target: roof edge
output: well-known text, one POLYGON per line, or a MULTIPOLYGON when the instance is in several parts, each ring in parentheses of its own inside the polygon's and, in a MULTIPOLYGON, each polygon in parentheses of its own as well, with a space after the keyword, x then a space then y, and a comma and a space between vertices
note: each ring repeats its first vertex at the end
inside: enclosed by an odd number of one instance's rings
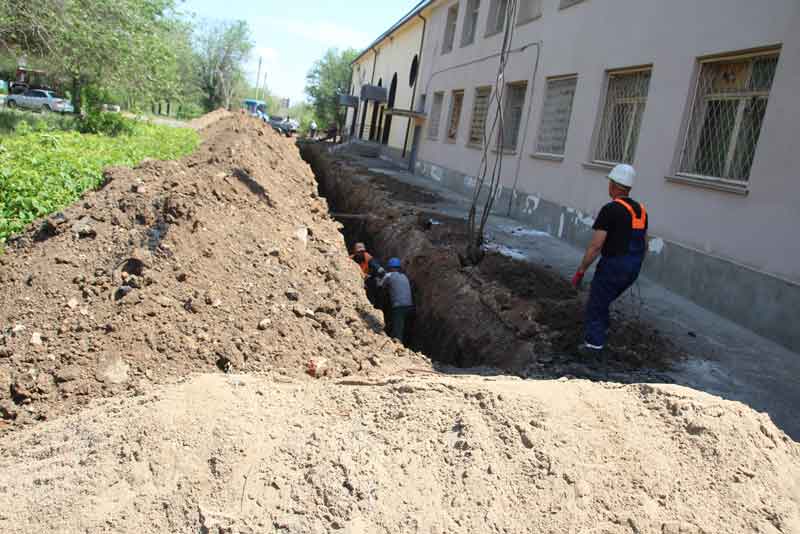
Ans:
POLYGON ((435 2, 435 0, 421 0, 414 8, 400 19, 368 46, 350 63, 352 65, 359 61, 365 55, 376 46, 382 42, 388 37, 396 31, 414 18, 426 8, 435 2))

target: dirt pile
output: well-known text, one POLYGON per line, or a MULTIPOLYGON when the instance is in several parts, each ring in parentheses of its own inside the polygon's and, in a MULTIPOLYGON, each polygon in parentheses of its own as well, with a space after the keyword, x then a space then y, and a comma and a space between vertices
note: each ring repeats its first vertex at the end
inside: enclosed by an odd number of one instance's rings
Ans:
POLYGON ((23 430, 0 442, 0 532, 197 532, 213 534, 295 533, 536 533, 661 534, 800 533, 800 450, 767 419, 742 406, 675 386, 617 386, 578 381, 530 381, 468 377, 420 377, 348 382, 283 380, 218 375, 202 377, 134 399, 103 399, 82 414, 23 430))
POLYGON ((205 119, 204 143, 197 153, 179 162, 148 162, 135 169, 109 169, 105 186, 68 209, 47 219, 12 241, 6 254, 0 257, 0 431, 73 411, 93 397, 138 392, 155 383, 202 371, 275 372, 298 376, 306 372, 312 360, 315 373, 335 377, 368 372, 401 359, 426 365, 424 361, 380 335, 381 318, 372 311, 364 295, 357 267, 348 257, 337 223, 328 217, 327 203, 317 196, 315 179, 291 143, 254 119, 236 116, 217 121, 205 119))
POLYGON ((566 281, 551 270, 492 252, 477 266, 465 265, 461 258, 466 247, 467 233, 466 222, 429 211, 438 200, 436 195, 361 166, 341 151, 331 155, 324 144, 309 144, 303 146, 303 156, 312 166, 320 182, 321 191, 337 212, 361 215, 350 219, 346 233, 351 240, 367 241, 372 253, 380 257, 402 256, 407 272, 416 285, 417 318, 412 346, 439 361, 464 367, 483 366, 496 367, 529 377, 559 377, 566 374, 604 379, 662 380, 659 371, 683 356, 652 328, 633 319, 619 317, 613 324, 611 355, 607 363, 597 366, 579 361, 576 350, 582 341, 584 299, 566 281))

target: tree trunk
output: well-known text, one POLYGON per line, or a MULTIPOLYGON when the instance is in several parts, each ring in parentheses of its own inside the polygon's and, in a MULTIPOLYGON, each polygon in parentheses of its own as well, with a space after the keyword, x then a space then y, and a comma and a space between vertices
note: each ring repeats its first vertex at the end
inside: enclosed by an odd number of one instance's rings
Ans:
POLYGON ((81 114, 82 110, 81 87, 81 80, 77 77, 73 77, 72 82, 72 98, 75 114, 81 114))

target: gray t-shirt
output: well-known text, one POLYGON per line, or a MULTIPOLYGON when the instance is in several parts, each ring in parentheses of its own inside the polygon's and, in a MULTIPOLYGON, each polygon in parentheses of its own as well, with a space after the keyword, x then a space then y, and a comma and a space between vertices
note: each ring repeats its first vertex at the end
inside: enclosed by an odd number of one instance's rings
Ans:
POLYGON ((400 272, 389 272, 383 278, 378 280, 378 287, 386 286, 389 290, 392 308, 405 307, 413 306, 413 301, 410 283, 406 275, 400 272))

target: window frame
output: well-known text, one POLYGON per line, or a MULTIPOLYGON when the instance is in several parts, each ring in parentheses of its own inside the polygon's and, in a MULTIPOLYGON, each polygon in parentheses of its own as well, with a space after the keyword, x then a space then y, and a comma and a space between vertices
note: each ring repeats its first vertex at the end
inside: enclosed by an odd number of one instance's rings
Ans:
POLYGON ((591 165, 610 168, 621 163, 634 164, 644 116, 649 98, 649 91, 653 73, 653 64, 623 68, 606 70, 604 80, 605 85, 602 97, 589 160, 591 165), (607 144, 608 138, 604 139, 606 119, 611 120, 615 115, 610 112, 607 118, 606 113, 611 109, 615 108, 618 104, 635 106, 635 110, 625 135, 625 143, 622 149, 622 160, 626 160, 625 156, 630 148, 630 143, 633 139, 634 126, 639 121, 639 133, 635 136, 636 144, 630 158, 630 162, 622 161, 612 161, 600 157, 601 146, 607 144), (645 72, 649 73, 647 96, 621 97, 612 108, 609 101, 613 78, 629 75, 634 75, 645 72))
POLYGON ((430 140, 438 140, 440 135, 441 125, 441 116, 444 108, 445 92, 443 91, 435 91, 433 94, 433 99, 431 103, 431 109, 430 120, 428 125, 427 138, 430 140), (441 97, 439 104, 438 114, 436 109, 437 105, 437 97, 441 97), (433 129, 435 123, 436 127, 436 130, 433 129))
POLYGON ((458 30, 459 6, 460 2, 457 1, 447 7, 443 40, 442 42, 441 55, 447 54, 453 51, 458 30), (455 13, 452 22, 451 20, 451 14, 455 13))
POLYGON ((544 92, 536 139, 532 156, 544 159, 563 160, 566 155, 566 149, 574 108, 575 98, 577 90, 579 75, 575 73, 573 74, 559 75, 547 77, 545 80, 544 92), (547 108, 548 90, 551 82, 562 82, 574 79, 575 85, 570 103, 569 116, 563 142, 564 148, 564 152, 560 154, 552 152, 544 152, 539 150, 540 143, 545 119, 545 112, 547 108))
POLYGON ((474 148, 483 148, 486 141, 485 135, 486 129, 486 122, 488 118, 489 110, 493 89, 491 85, 476 86, 473 92, 473 98, 466 146, 474 148), (483 118, 483 128, 481 137, 479 141, 473 141, 472 138, 473 129, 476 118, 478 98, 480 92, 486 91, 486 106, 483 118))
POLYGON ((515 153, 519 150, 520 134, 526 107, 528 103, 528 94, 529 84, 528 80, 520 80, 506 83, 504 90, 503 122, 503 127, 502 146, 499 148, 505 153, 515 153), (506 129, 509 127, 509 122, 511 115, 511 108, 514 104, 511 97, 513 90, 519 87, 524 87, 519 113, 519 122, 517 126, 515 135, 516 139, 513 145, 508 144, 508 138, 506 129))
POLYGON ((505 29, 505 25, 508 17, 507 16, 509 4, 509 0, 491 0, 487 21, 487 24, 485 36, 486 38, 502 33, 505 29), (502 13, 502 22, 501 24, 499 14, 500 12, 499 7, 501 3, 505 8, 502 13), (494 26, 490 25, 494 22, 494 26))
POLYGON ((524 19, 522 15, 523 11, 519 6, 518 8, 517 19, 515 23, 517 27, 522 26, 539 19, 543 16, 543 0, 520 0, 523 1, 534 1, 538 3, 538 10, 524 19))
POLYGON ((465 11, 464 21, 462 25, 462 31, 460 47, 465 47, 474 44, 478 33, 478 25, 481 7, 481 0, 467 0, 465 11), (466 39, 467 35, 466 30, 471 27, 471 35, 469 40, 466 39))
MULTIPOLYGON (((729 93, 719 92, 700 95, 703 71, 707 65, 732 63, 738 60, 743 60, 776 57, 776 63, 780 61, 782 50, 781 46, 743 52, 734 52, 698 58, 696 72, 686 118, 682 131, 682 137, 674 174, 679 182, 681 178, 696 184, 705 183, 712 185, 717 183, 722 187, 731 187, 745 190, 749 187, 753 162, 751 162, 746 178, 728 178, 690 172, 683 169, 692 162, 696 167, 705 124, 708 119, 708 112, 704 110, 702 117, 695 115, 701 102, 707 109, 709 103, 737 101, 737 106, 734 123, 727 145, 723 173, 724 177, 730 174, 731 167, 736 159, 739 146, 739 137, 744 120, 744 114, 748 103, 755 101, 765 101, 764 117, 766 114, 774 82, 774 74, 768 90, 743 89, 739 91, 729 93), (694 127, 698 128, 694 146, 690 147, 690 137, 694 127), (700 122, 695 126, 695 119, 700 122)), ((759 130, 759 138, 753 146, 753 160, 757 151, 763 127, 763 117, 759 130)), ((747 78, 748 82, 752 78, 755 61, 751 61, 748 66, 747 78)))
POLYGON ((447 125, 447 129, 445 135, 445 142, 452 143, 457 143, 458 137, 458 133, 460 129, 460 121, 463 111, 465 96, 465 89, 457 89, 451 91, 450 98, 447 125), (460 108, 457 115, 454 115, 455 107, 455 103, 458 97, 460 97, 460 108), (450 133, 453 128, 453 119, 456 118, 455 131, 455 135, 451 137, 450 133))

